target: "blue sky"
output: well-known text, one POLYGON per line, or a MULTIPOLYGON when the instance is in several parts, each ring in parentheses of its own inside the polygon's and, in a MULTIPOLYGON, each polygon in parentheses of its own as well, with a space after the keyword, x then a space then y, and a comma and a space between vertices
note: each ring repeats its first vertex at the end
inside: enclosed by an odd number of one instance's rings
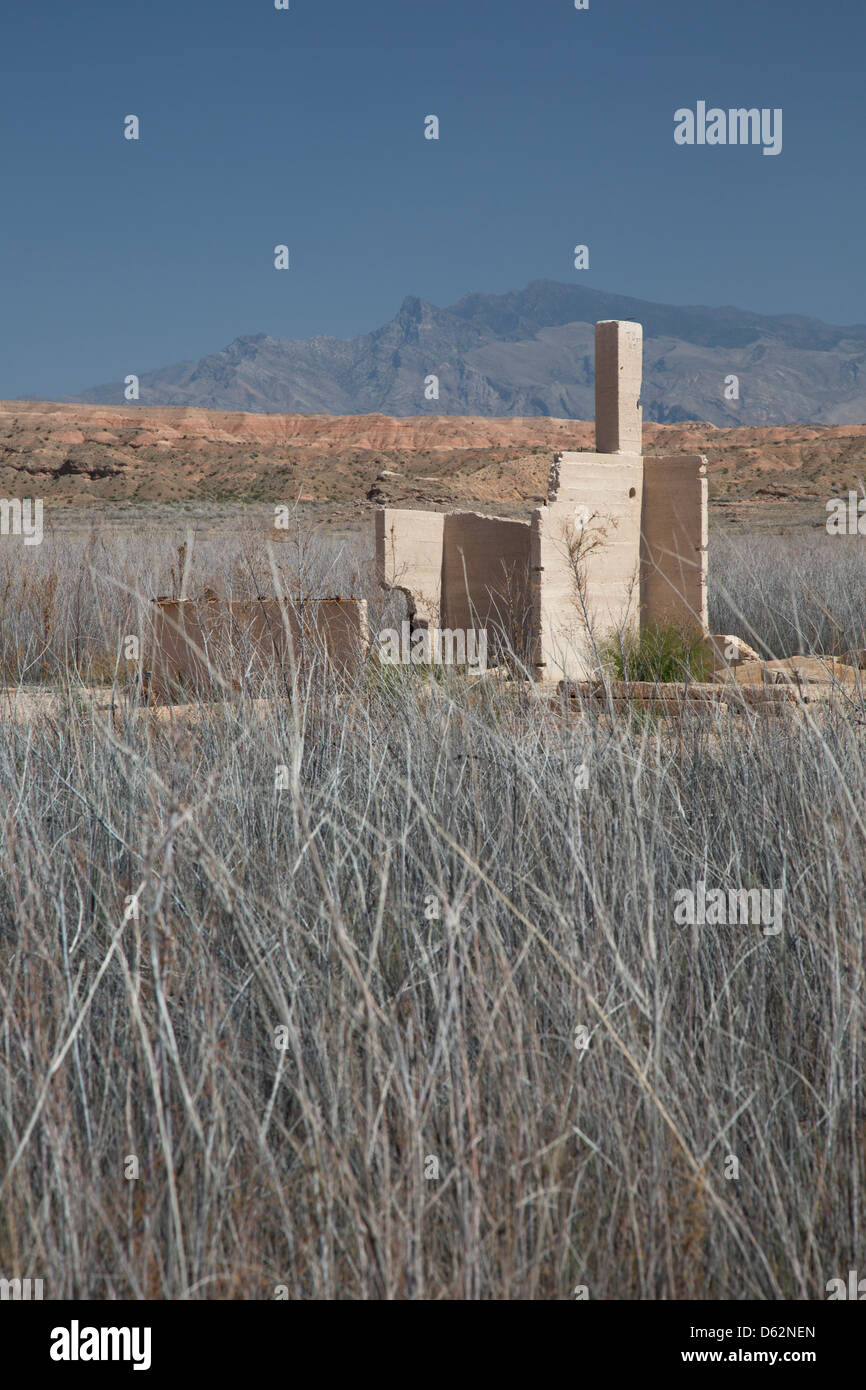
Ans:
POLYGON ((220 349, 240 334, 354 336, 391 318, 407 293, 447 305, 469 291, 505 292, 542 276, 671 303, 731 304, 765 313, 803 313, 838 323, 866 322, 866 160, 866 6, 862 0, 591 0, 587 12, 564 0, 295 0, 278 12, 272 0, 18 1, 4 10, 0 142, 0 397, 54 397, 220 349), (774 158, 753 147, 677 147, 673 112, 701 101, 721 107, 783 108, 783 150, 774 158), (590 270, 575 271, 571 249, 580 242, 590 247, 590 270), (273 269, 273 247, 290 246, 291 270, 273 269), (139 142, 122 138, 128 113, 142 120, 139 142), (439 142, 423 139, 427 114, 441 118, 439 142))

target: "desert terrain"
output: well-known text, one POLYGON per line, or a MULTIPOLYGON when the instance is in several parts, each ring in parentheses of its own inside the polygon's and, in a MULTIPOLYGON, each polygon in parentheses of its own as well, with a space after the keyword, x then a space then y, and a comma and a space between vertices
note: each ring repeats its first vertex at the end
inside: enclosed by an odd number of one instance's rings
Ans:
MULTIPOLYGON (((230 525, 236 504, 296 503, 307 521, 340 529, 361 530, 375 506, 385 504, 438 509, 473 503, 511 515, 525 514, 544 500, 552 451, 594 448, 593 422, 536 417, 528 418, 265 415, 176 407, 102 406, 13 401, 0 403, 0 495, 43 497, 47 524, 67 529, 97 515, 115 524, 157 508, 168 516, 194 509, 208 526, 230 525)), ((826 501, 858 487, 866 472, 866 425, 719 429, 706 422, 670 425, 644 424, 644 452, 702 452, 708 457, 712 524, 750 531, 824 527, 826 501)))

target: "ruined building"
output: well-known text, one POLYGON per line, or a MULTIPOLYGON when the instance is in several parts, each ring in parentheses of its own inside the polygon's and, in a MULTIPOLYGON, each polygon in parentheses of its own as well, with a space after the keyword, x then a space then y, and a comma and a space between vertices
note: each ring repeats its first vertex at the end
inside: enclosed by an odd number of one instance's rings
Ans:
POLYGON ((606 321, 596 324, 595 351, 596 451, 556 453, 551 466, 547 503, 526 522, 462 512, 444 513, 383 508, 376 515, 376 556, 380 583, 406 593, 412 625, 466 630, 483 628, 523 648, 536 681, 586 678, 596 671, 595 643, 638 624, 667 623, 707 633, 707 464, 704 455, 642 456, 642 327, 633 321, 606 321))

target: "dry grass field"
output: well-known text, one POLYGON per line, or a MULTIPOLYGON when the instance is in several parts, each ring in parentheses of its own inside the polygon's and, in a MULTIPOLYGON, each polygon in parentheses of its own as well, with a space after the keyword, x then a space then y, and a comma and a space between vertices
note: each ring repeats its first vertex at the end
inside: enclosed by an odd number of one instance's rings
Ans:
MULTIPOLYGON (((678 721, 570 713, 503 678, 381 670, 371 660, 348 686, 326 670, 252 671, 235 700, 201 708, 195 721, 136 717, 140 672, 123 658, 123 636, 146 632, 152 597, 220 579, 236 597, 272 589, 264 531, 246 524, 199 538, 190 559, 181 524, 52 536, 25 554, 7 537, 0 552, 0 664, 6 692, 53 692, 51 711, 20 719, 0 700, 0 1268, 7 1277, 43 1277, 50 1298, 571 1298, 584 1287, 592 1299, 823 1299, 827 1282, 856 1266, 866 1223, 866 1134, 863 905, 866 901, 866 706, 858 691, 780 719, 685 710, 678 721), (779 933, 752 924, 678 925, 675 895, 698 884, 782 892, 779 933)), ((777 656, 864 646, 864 560, 856 539, 819 536, 799 547, 796 568, 780 540, 715 536, 711 548, 711 624, 777 656)), ((298 534, 275 557, 287 593, 369 596, 374 627, 385 616, 365 547, 298 534)))

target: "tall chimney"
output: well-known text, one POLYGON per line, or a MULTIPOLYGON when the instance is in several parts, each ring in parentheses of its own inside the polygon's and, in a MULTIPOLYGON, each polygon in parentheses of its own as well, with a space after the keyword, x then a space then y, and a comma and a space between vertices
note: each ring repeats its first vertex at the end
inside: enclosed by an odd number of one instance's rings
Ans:
POLYGON ((601 453, 624 453, 640 455, 642 451, 642 411, 639 403, 642 379, 642 326, 635 321, 599 321, 595 327, 595 412, 596 452, 601 453))

